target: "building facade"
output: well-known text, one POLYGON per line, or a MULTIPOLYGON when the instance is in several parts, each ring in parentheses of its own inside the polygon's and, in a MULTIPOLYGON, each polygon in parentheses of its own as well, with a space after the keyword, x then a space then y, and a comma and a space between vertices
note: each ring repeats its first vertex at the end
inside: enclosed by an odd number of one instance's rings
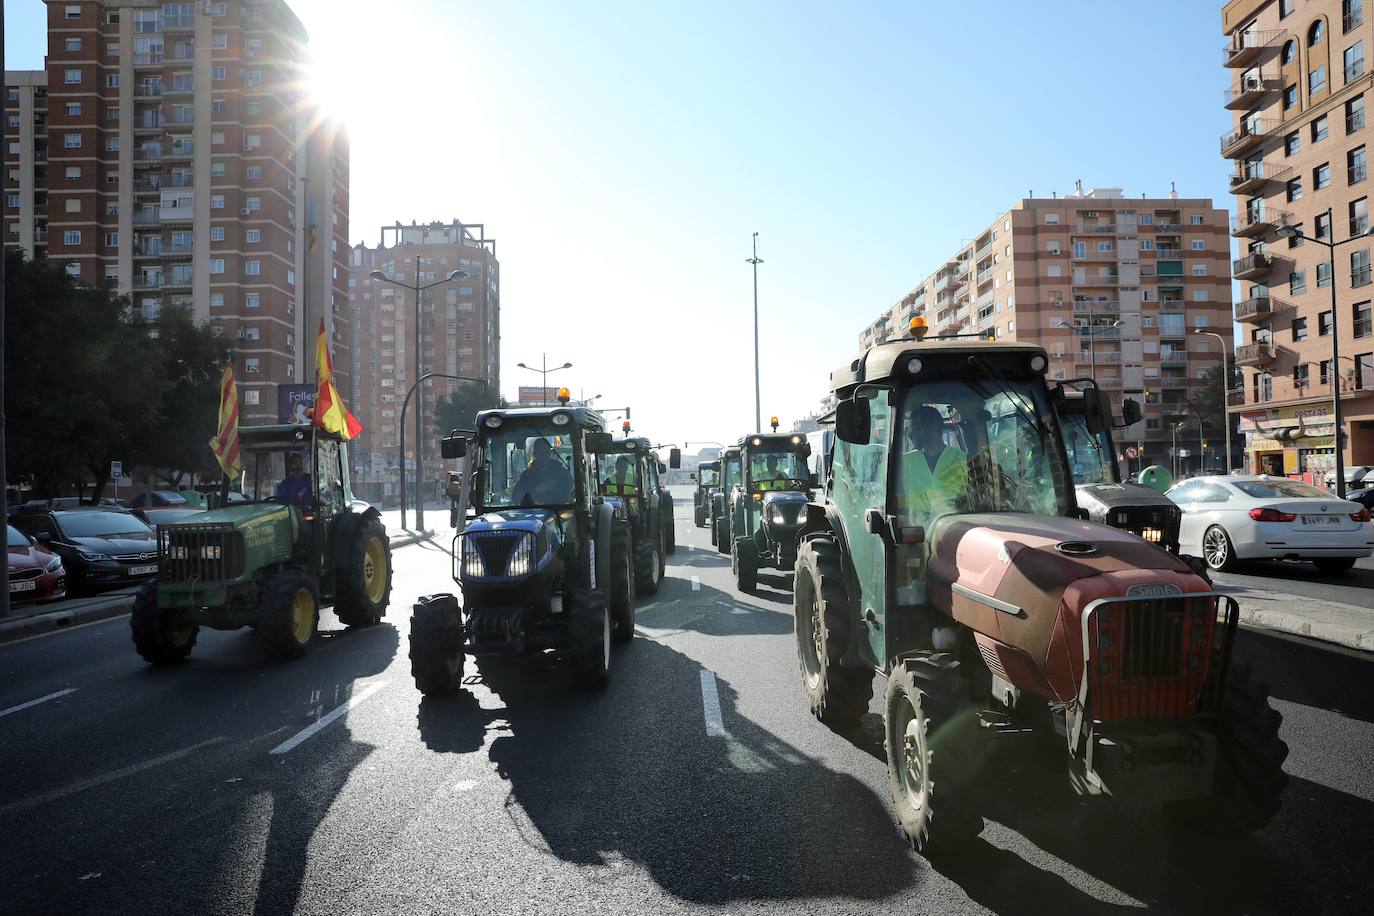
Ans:
MULTIPOLYGON (((500 392, 500 281, 495 240, 485 236, 485 225, 456 222, 382 226, 379 246, 354 245, 350 259, 348 298, 354 337, 350 352, 352 366, 349 402, 366 429, 355 451, 354 485, 374 499, 389 501, 398 498, 400 424, 406 393, 422 374, 437 373, 484 381, 491 392, 500 392), (415 292, 406 286, 440 284, 419 294, 420 353, 417 367, 415 292), (466 271, 467 278, 445 283, 444 279, 454 270, 466 271), (373 270, 381 271, 387 281, 370 277, 373 270)), ((437 402, 466 383, 434 377, 421 386, 426 415, 432 419, 437 402)), ((406 428, 405 468, 411 471, 415 461, 413 397, 406 428)), ((429 434, 423 444, 426 467, 439 468, 438 438, 429 434)))
POLYGON ((1242 287, 1234 317, 1243 329, 1236 360, 1244 369, 1243 387, 1231 393, 1231 409, 1240 414, 1250 471, 1319 479, 1335 465, 1334 397, 1341 399, 1345 464, 1374 464, 1374 327, 1371 323, 1372 284, 1369 197, 1367 104, 1374 102, 1374 81, 1366 56, 1374 53, 1374 25, 1360 0, 1234 0, 1223 7, 1223 63, 1233 82, 1223 99, 1235 125, 1221 137, 1221 155, 1232 162, 1231 190, 1237 196, 1233 232, 1244 246, 1233 270, 1242 287), (1286 237, 1279 232, 1296 228, 1306 237, 1286 237))
MULTIPOLYGON (((314 342, 322 319, 336 351, 347 343, 348 145, 341 128, 322 117, 300 90, 308 38, 298 19, 283 0, 160 3, 147 0, 48 1, 48 50, 43 74, 7 74, 6 184, 7 244, 66 263, 67 272, 81 283, 107 283, 131 297, 137 311, 151 318, 167 307, 184 307, 223 336, 236 366, 244 424, 278 422, 279 387, 314 383, 314 342)), ((347 384, 348 359, 334 357, 341 387, 347 384)))
POLYGON ((1118 406, 1128 396, 1144 405, 1144 421, 1116 434, 1129 470, 1157 463, 1172 467, 1176 451, 1181 472, 1221 464, 1223 429, 1206 429, 1188 398, 1221 364, 1232 346, 1230 256, 1227 215, 1208 199, 1128 198, 1118 188, 1084 190, 1080 187, 1064 197, 1022 199, 861 331, 860 348, 906 335, 911 317, 923 316, 932 335, 963 334, 1038 343, 1050 353, 1050 381, 1092 376, 1118 406))

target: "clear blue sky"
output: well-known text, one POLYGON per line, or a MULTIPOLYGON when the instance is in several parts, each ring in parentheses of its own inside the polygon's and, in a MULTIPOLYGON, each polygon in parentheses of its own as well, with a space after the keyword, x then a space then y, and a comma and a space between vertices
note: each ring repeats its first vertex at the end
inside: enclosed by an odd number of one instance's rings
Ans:
MULTIPOLYGON (((508 393, 526 375, 514 363, 572 360, 576 368, 555 376, 610 405, 633 404, 639 431, 664 441, 733 439, 750 430, 753 411, 749 234, 760 232, 763 411, 789 421, 811 410, 825 391, 830 369, 855 355, 859 330, 974 232, 1027 193, 1066 192, 1075 181, 1161 196, 1169 187, 1231 206, 1217 139, 1230 122, 1222 103, 1220 0, 937 3, 471 3, 448 0, 296 0, 330 84, 324 94, 348 114, 353 139, 352 236, 375 244, 381 222, 457 218, 483 222, 498 241, 503 273, 503 365, 508 393)), ((7 68, 40 67, 44 47, 42 2, 8 0, 5 36, 7 68)))

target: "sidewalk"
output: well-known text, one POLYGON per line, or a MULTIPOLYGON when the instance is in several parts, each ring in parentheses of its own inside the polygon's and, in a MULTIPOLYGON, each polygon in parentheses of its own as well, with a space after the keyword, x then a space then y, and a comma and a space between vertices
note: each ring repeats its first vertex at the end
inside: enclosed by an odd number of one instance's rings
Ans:
POLYGON ((1374 609, 1341 603, 1321 601, 1285 593, 1242 586, 1220 586, 1218 590, 1235 597, 1240 606, 1240 624, 1249 628, 1279 631, 1374 653, 1374 609))

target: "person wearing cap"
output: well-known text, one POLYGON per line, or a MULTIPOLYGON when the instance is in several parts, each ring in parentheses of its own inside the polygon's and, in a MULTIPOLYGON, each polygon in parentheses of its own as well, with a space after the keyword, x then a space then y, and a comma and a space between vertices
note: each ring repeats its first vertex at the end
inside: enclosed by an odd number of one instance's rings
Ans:
POLYGON ((534 441, 532 449, 533 459, 519 477, 512 493, 513 502, 520 505, 528 502, 539 505, 552 504, 564 504, 572 501, 573 483, 572 475, 555 454, 552 445, 545 439, 541 438, 534 441))

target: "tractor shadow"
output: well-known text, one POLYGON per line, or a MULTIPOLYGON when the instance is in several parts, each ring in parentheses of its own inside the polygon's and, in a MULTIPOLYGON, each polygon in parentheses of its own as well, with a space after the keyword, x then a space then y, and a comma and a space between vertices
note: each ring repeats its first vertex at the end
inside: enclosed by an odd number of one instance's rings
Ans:
POLYGON ((920 880, 917 861, 893 837, 884 803, 855 777, 831 770, 740 715, 732 685, 714 679, 725 735, 707 736, 703 719, 703 667, 659 642, 638 638, 614 654, 611 684, 601 692, 567 689, 556 671, 507 659, 478 658, 480 680, 503 700, 504 710, 483 710, 473 702, 428 704, 418 721, 423 742, 438 753, 465 753, 482 746, 494 718, 502 720, 502 732, 492 740, 488 752, 500 778, 508 782, 511 817, 531 823, 546 850, 563 861, 589 869, 589 878, 625 860, 637 864, 666 892, 685 902, 719 906, 745 901, 797 901, 837 896, 874 902, 908 890, 920 880))
MULTIPOLYGON (((785 612, 749 603, 745 597, 700 583, 699 590, 682 592, 661 589, 656 602, 642 602, 653 606, 641 607, 636 612, 637 626, 656 631, 681 632, 688 631, 717 637, 792 634, 794 627, 790 605, 785 612)), ((663 636, 663 632, 656 632, 656 636, 663 636)))

